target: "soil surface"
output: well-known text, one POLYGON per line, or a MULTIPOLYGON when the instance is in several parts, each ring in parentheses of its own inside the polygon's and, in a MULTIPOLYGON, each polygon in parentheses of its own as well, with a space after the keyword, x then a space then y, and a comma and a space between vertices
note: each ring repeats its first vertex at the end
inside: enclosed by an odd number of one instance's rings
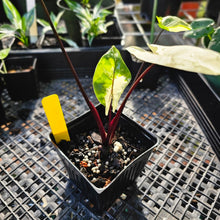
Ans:
POLYGON ((64 153, 79 170, 97 187, 102 188, 108 185, 120 172, 122 170, 133 160, 144 151, 143 147, 138 146, 140 141, 134 139, 136 138, 126 134, 126 132, 117 130, 112 145, 107 148, 107 149, 102 147, 100 135, 96 131, 94 132, 83 133, 77 136, 74 140, 69 142, 65 141, 61 141, 59 144, 59 147, 64 153))

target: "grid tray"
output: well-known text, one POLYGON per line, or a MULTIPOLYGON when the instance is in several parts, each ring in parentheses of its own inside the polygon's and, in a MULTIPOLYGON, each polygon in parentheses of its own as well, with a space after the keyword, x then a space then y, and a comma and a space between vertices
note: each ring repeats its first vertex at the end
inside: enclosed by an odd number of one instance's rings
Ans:
MULTIPOLYGON (((22 103, 18 102, 12 102, 9 98, 6 91, 4 91, 3 102, 10 121, 6 126, 2 126, 0 132, 0 219, 165 219, 219 219, 220 213, 220 164, 215 154, 210 146, 175 85, 166 74, 160 80, 157 89, 153 91, 140 89, 136 90, 127 104, 124 113, 160 138, 160 144, 152 154, 136 184, 127 189, 102 216, 96 216, 89 207, 90 203, 87 198, 83 197, 79 189, 69 180, 65 169, 53 146, 49 140, 50 129, 41 105, 41 97, 55 93, 59 95, 66 120, 70 121, 88 109, 83 99, 79 93, 74 80, 55 80, 45 83, 41 83, 41 90, 39 99, 22 103)), ((98 104, 91 87, 91 78, 84 76, 81 80, 92 101, 98 104)))
MULTIPOLYGON (((38 219, 42 220, 53 219, 89 219, 93 220, 102 219, 110 220, 115 219, 154 219, 158 220, 163 219, 173 220, 178 219, 205 219, 220 220, 220 164, 217 157, 177 88, 166 74, 160 80, 157 89, 153 91, 140 89, 136 90, 127 104, 124 113, 159 137, 160 143, 152 154, 143 171, 134 185, 126 189, 113 205, 100 216, 95 215, 87 198, 83 197, 79 189, 69 180, 65 169, 53 146, 49 140, 50 129, 41 105, 41 98, 54 93, 59 95, 66 120, 70 121, 84 112, 87 108, 83 99, 79 93, 74 80, 67 79, 55 80, 40 85, 40 98, 23 103, 11 101, 5 90, 3 96, 3 101, 9 121, 7 125, 0 128, 0 219, 6 220, 19 219, 38 219)), ((139 5, 125 5, 121 4, 116 10, 125 38, 125 46, 135 45, 145 47, 150 33, 148 26, 139 14, 139 5)), ((92 91, 90 78, 85 76, 81 80, 94 104, 98 103, 92 91)), ((164 42, 162 37, 160 44, 174 44, 170 35, 171 42, 164 42)), ((181 38, 177 38, 177 44, 183 44, 181 38)))

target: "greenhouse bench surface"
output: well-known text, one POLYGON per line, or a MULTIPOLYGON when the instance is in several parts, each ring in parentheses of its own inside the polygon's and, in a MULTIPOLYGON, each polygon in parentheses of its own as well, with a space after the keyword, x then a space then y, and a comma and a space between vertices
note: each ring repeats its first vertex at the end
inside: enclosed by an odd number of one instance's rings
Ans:
MULTIPOLYGON (((109 209, 104 212, 102 216, 95 215, 87 198, 83 196, 81 192, 68 178, 66 171, 49 138, 50 129, 40 101, 45 96, 55 93, 59 95, 60 100, 66 121, 70 121, 84 112, 88 109, 73 79, 64 79, 54 80, 40 84, 40 95, 39 99, 22 102, 12 102, 5 90, 3 94, 3 101, 9 121, 7 126, 2 125, 0 132, 0 219, 137 219, 219 219, 220 213, 220 163, 181 95, 175 84, 167 74, 160 78, 156 90, 142 89, 136 89, 129 100, 124 111, 125 114, 156 135, 161 141, 152 153, 136 183, 125 190, 109 209)), ((86 76, 80 79, 94 104, 98 104, 92 89, 91 78, 86 76)))
MULTIPOLYGON (((101 216, 96 215, 88 200, 69 178, 62 162, 49 138, 50 128, 41 103, 42 97, 58 93, 66 121, 69 122, 88 110, 84 100, 73 79, 57 79, 40 83, 40 93, 38 99, 24 102, 15 102, 10 99, 8 93, 4 90, 2 100, 8 119, 7 125, 2 125, 0 129, 0 220, 9 220, 20 219, 24 220, 35 219, 45 220, 54 219, 82 219, 95 220, 100 219, 109 220, 114 219, 121 220, 126 219, 149 220, 153 219, 160 220, 164 219, 173 220, 209 219, 214 220, 220 220, 220 170, 219 155, 215 153, 181 93, 176 86, 176 82, 171 79, 169 75, 164 74, 159 80, 158 85, 155 90, 143 89, 136 89, 127 103, 123 113, 157 136, 160 140, 159 144, 152 153, 141 174, 133 185, 125 190, 101 216)), ((124 37, 124 47, 135 45, 146 48, 150 34, 149 26, 141 17, 139 11, 139 4, 131 5, 120 4, 116 9, 116 15, 119 19, 124 37)), ((82 75, 80 79, 94 104, 98 104, 92 89, 91 76, 82 75)), ((161 38, 159 44, 173 45, 173 39, 170 35, 169 38, 161 38)), ((175 38, 175 44, 183 44, 183 38, 175 38)))

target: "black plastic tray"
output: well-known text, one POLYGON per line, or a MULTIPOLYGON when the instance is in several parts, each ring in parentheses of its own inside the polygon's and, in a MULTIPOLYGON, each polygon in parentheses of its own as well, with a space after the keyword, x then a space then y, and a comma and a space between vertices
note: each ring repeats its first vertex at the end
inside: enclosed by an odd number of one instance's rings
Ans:
POLYGON ((177 76, 177 80, 180 90, 188 105, 190 109, 194 115, 211 145, 220 161, 220 113, 220 99, 207 82, 205 78, 200 74, 192 73, 188 73, 180 70, 177 76))

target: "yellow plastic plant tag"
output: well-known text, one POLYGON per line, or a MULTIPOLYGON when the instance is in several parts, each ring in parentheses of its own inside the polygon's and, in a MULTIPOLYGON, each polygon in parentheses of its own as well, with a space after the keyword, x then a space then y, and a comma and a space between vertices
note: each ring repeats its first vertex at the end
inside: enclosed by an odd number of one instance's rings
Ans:
POLYGON ((58 95, 54 94, 43 98, 42 100, 42 104, 49 123, 52 133, 54 136, 56 143, 58 143, 62 140, 70 141, 70 139, 68 131, 64 117, 61 106, 59 100, 58 95))

